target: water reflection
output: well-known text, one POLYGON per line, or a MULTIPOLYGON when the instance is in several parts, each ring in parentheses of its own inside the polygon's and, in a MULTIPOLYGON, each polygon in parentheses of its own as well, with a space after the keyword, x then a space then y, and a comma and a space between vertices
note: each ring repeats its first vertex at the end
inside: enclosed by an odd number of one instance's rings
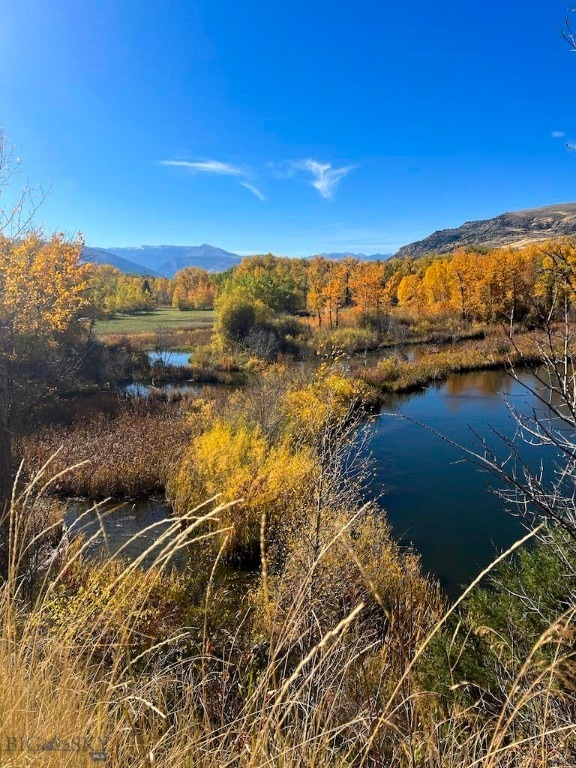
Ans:
POLYGON ((446 382, 445 390, 447 396, 452 397, 464 396, 471 397, 479 396, 496 397, 502 394, 509 394, 513 387, 513 379, 509 374, 501 370, 487 370, 485 371, 478 371, 450 377, 446 382))
POLYGON ((191 353, 188 351, 169 351, 163 352, 151 351, 147 352, 150 365, 152 366, 157 365, 186 367, 190 365, 189 359, 191 353))
MULTIPOLYGON (((68 502, 65 517, 71 539, 81 535, 87 540, 95 536, 87 551, 89 557, 107 556, 119 554, 129 560, 134 560, 147 551, 142 565, 150 566, 160 554, 164 546, 175 539, 171 536, 159 546, 158 541, 174 522, 170 507, 166 502, 156 498, 148 498, 121 504, 100 504, 96 506, 88 500, 73 499, 68 502), (150 525, 155 525, 151 530, 146 530, 150 525)), ((169 559, 167 566, 183 569, 186 563, 186 550, 180 550, 169 559)))
MULTIPOLYGON (((499 455, 504 456, 506 448, 496 433, 512 438, 518 429, 508 404, 524 413, 531 413, 538 403, 531 389, 539 384, 529 373, 522 374, 520 383, 500 371, 484 371, 452 376, 444 383, 435 384, 418 393, 388 398, 379 417, 371 430, 369 445, 376 462, 375 492, 384 492, 382 503, 397 536, 405 543, 412 543, 421 554, 424 567, 439 577, 447 591, 454 595, 494 558, 495 553, 507 547, 524 533, 521 521, 506 511, 504 503, 494 492, 498 487, 498 480, 465 459, 461 450, 411 421, 417 421, 460 445, 482 450, 477 435, 484 437, 499 455)), ((539 449, 525 449, 527 461, 537 461, 542 457, 539 449)))
POLYGON ((151 395, 165 395, 169 397, 176 394, 180 395, 197 394, 201 392, 201 386, 197 384, 186 382, 173 382, 165 383, 159 382, 158 385, 139 382, 133 382, 123 386, 122 391, 131 396, 147 398, 151 395))

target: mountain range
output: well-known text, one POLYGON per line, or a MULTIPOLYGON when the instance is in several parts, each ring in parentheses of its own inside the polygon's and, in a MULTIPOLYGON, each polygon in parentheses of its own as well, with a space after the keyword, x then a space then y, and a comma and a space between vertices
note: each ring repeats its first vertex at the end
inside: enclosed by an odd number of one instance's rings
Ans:
POLYGON ((348 258, 353 258, 365 261, 384 261, 390 258, 393 254, 381 254, 379 253, 368 255, 362 253, 340 252, 334 252, 330 253, 323 253, 319 255, 330 260, 342 260, 348 258))
MULTIPOLYGON (((417 258, 429 253, 447 253, 460 246, 483 246, 489 248, 508 246, 518 247, 532 243, 564 236, 576 236, 576 203, 567 203, 506 213, 487 220, 470 221, 457 228, 438 230, 422 240, 403 246, 395 256, 417 258)), ((194 266, 213 272, 222 272, 240 263, 242 256, 207 244, 198 246, 144 245, 136 247, 106 248, 84 247, 84 257, 86 261, 101 264, 110 264, 125 273, 171 277, 182 268, 194 266)), ((320 254, 334 261, 350 257, 362 260, 387 260, 392 254, 379 254, 366 255, 361 253, 334 252, 320 254)))
POLYGON ((460 246, 474 245, 495 248, 506 246, 518 247, 559 237, 576 235, 576 203, 566 203, 537 208, 505 213, 491 219, 467 222, 458 228, 439 230, 424 239, 402 247, 396 255, 400 257, 410 257, 417 258, 429 253, 447 253, 460 246))
MULTIPOLYGON (((243 256, 206 244, 200 246, 146 245, 136 247, 106 248, 85 247, 83 257, 87 261, 99 264, 110 264, 125 273, 157 276, 172 277, 180 270, 186 267, 198 267, 213 272, 222 272, 240 263, 243 256)), ((389 259, 390 254, 375 254, 368 256, 363 254, 345 253, 327 253, 321 255, 334 260, 338 260, 350 257, 365 260, 389 259)))
POLYGON ((101 265, 110 265, 127 274, 133 274, 157 276, 159 273, 142 265, 116 255, 110 250, 85 246, 83 250, 83 257, 84 261, 101 265))
POLYGON ((199 246, 145 245, 136 247, 102 248, 85 247, 83 256, 86 261, 99 264, 109 264, 128 274, 137 274, 155 276, 173 277, 178 271, 186 267, 196 266, 212 272, 222 272, 233 266, 237 265, 242 260, 241 256, 207 244, 199 246))

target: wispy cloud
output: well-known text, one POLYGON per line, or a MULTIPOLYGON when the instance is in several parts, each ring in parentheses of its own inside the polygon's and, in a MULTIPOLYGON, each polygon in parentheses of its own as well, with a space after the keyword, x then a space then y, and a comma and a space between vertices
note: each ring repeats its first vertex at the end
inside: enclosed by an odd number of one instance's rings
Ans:
POLYGON ((295 161, 290 164, 293 172, 300 171, 309 172, 312 176, 312 180, 308 182, 318 191, 321 196, 328 199, 333 197, 340 181, 345 176, 357 166, 352 165, 334 169, 330 163, 322 163, 312 159, 304 159, 306 160, 295 161))
POLYGON ((553 138, 564 138, 566 135, 567 134, 563 131, 553 131, 552 130, 551 135, 553 138))
POLYGON ((245 170, 240 167, 219 161, 215 160, 196 161, 176 160, 162 160, 160 164, 166 166, 187 168, 192 171, 219 175, 238 176, 245 175, 245 170))
MULTIPOLYGON (((340 182, 344 177, 358 166, 352 165, 340 167, 333 167, 331 163, 324 163, 311 158, 299 160, 277 163, 271 162, 267 163, 268 175, 272 172, 275 177, 279 179, 297 178, 315 188, 321 196, 326 199, 333 198, 340 182)), ((217 160, 174 160, 160 160, 159 165, 186 169, 192 173, 206 174, 237 177, 240 185, 252 192, 261 202, 267 198, 260 189, 253 181, 258 181, 258 175, 245 166, 235 165, 217 160)))
POLYGON ((240 182, 240 184, 251 192, 261 201, 265 201, 266 199, 265 195, 255 186, 247 182, 240 182))

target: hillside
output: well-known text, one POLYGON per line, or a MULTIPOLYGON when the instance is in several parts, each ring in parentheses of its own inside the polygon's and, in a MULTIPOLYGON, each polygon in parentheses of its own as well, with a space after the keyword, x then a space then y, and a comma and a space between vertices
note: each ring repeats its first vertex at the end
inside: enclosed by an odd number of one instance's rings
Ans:
POLYGON ((440 230, 421 240, 402 247, 396 255, 400 257, 419 257, 429 253, 447 253, 460 246, 474 245, 494 248, 511 245, 519 247, 531 243, 564 236, 576 235, 576 203, 567 203, 520 211, 505 213, 492 219, 467 222, 457 228, 440 230))
POLYGON ((88 262, 103 265, 110 265, 127 274, 149 275, 156 276, 156 272, 150 268, 121 257, 108 250, 99 248, 93 248, 85 246, 83 250, 83 259, 88 262))

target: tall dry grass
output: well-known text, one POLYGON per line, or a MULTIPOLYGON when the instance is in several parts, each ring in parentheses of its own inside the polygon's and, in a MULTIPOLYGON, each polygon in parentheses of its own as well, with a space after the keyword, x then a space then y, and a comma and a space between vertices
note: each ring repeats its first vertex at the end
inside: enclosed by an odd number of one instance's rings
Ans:
POLYGON ((50 424, 29 435, 19 438, 16 446, 17 452, 31 474, 36 474, 50 460, 53 473, 62 473, 51 486, 52 490, 65 495, 84 496, 94 499, 112 497, 127 497, 162 490, 170 468, 189 435, 188 423, 182 416, 180 403, 135 398, 127 401, 118 400, 112 410, 88 409, 80 412, 72 424, 50 424))
MULTIPOLYGON (((464 768, 566 768, 576 763, 573 678, 574 605, 555 618, 511 674, 498 707, 486 707, 481 697, 465 706, 444 701, 419 683, 418 665, 459 606, 442 611, 441 601, 422 603, 415 592, 426 589, 414 563, 398 559, 385 543, 396 586, 385 594, 386 572, 379 572, 357 514, 326 527, 320 547, 303 547, 283 578, 270 572, 264 545, 260 585, 218 638, 210 628, 221 599, 215 578, 218 560, 208 569, 191 624, 182 615, 187 595, 182 581, 140 561, 121 565, 105 561, 86 566, 82 555, 89 542, 74 545, 53 560, 33 598, 25 598, 26 560, 36 538, 27 531, 33 511, 34 487, 14 496, 11 513, 12 555, 8 577, 0 592, 2 631, 0 642, 0 760, 2 765, 89 766, 105 752, 105 764, 114 768, 213 768, 217 766, 307 768, 378 766, 464 768), (548 647, 545 663, 539 650, 548 647)), ((169 548, 201 546, 198 536, 208 520, 217 521, 224 511, 215 501, 187 516, 188 527, 164 532, 169 548)), ((158 556, 156 565, 163 566, 167 551, 158 556)), ((37 488, 43 484, 42 475, 33 482, 37 488)), ((265 541, 266 519, 262 520, 262 536, 265 541)))

